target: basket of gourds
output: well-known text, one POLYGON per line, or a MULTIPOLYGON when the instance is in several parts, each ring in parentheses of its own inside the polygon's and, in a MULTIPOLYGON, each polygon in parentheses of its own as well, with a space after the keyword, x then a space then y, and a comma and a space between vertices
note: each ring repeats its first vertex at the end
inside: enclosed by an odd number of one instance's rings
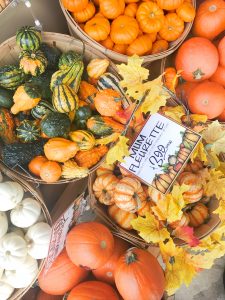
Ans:
POLYGON ((181 0, 177 1, 159 0, 155 1, 123 0, 97 0, 93 1, 59 0, 61 8, 66 18, 71 35, 78 37, 100 51, 105 54, 113 60, 119 62, 127 62, 127 57, 136 54, 143 57, 146 63, 160 59, 174 52, 179 46, 188 34, 192 26, 192 22, 195 16, 195 8, 196 4, 195 0, 191 1, 185 1, 181 0))
POLYGON ((115 141, 124 127, 124 120, 119 115, 112 117, 117 111, 122 113, 127 99, 123 99, 116 75, 116 68, 103 54, 78 40, 66 35, 54 33, 42 33, 33 27, 25 26, 18 31, 16 36, 3 43, 0 47, 0 120, 1 156, 4 163, 25 179, 38 183, 65 183, 87 177, 90 172, 94 171, 108 150, 110 142, 115 141))
POLYGON ((0 196, 2 200, 0 207, 0 235, 1 239, 0 246, 0 298, 5 300, 8 299, 13 300, 20 299, 29 289, 35 281, 39 273, 43 268, 48 251, 51 235, 51 217, 40 193, 36 190, 19 176, 10 170, 0 162, 0 196))

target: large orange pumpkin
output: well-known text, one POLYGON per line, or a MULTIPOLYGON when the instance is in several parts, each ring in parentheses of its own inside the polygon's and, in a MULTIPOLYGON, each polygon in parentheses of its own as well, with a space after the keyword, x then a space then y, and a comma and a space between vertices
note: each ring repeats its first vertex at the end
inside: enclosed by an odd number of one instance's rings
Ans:
POLYGON ((125 211, 119 208, 116 204, 109 206, 108 211, 108 213, 111 219, 117 224, 124 229, 128 230, 132 230, 131 221, 137 218, 136 214, 131 212, 125 211))
POLYGON ((176 88, 176 94, 179 99, 184 103, 187 104, 191 91, 199 84, 196 82, 184 82, 180 84, 179 83, 177 87, 176 88))
POLYGON ((212 76, 211 78, 210 76, 210 81, 216 82, 220 84, 224 87, 225 87, 225 67, 219 65, 216 71, 212 76))
POLYGON ((36 300, 62 300, 62 296, 51 295, 44 292, 45 291, 40 290, 37 296, 36 300))
POLYGON ((70 290, 76 285, 82 281, 87 277, 88 273, 85 269, 78 267, 72 263, 67 254, 66 250, 64 249, 55 260, 50 268, 45 275, 44 271, 42 271, 38 278, 39 285, 42 290, 46 293, 52 295, 63 295, 70 290))
POLYGON ((169 10, 169 11, 177 9, 184 1, 185 0, 157 0, 157 3, 161 9, 169 10))
POLYGON ((222 122, 225 122, 225 110, 218 116, 218 120, 222 122))
POLYGON ((223 111, 225 108, 225 89, 219 84, 215 82, 203 82, 195 87, 191 92, 188 101, 188 105, 192 113, 198 114, 202 114, 207 115, 208 119, 213 119, 220 115, 223 111))
POLYGON ((118 290, 122 297, 126 300, 132 300, 136 299, 141 300, 160 300, 163 296, 165 285, 165 280, 163 272, 156 258, 151 254, 147 251, 135 248, 130 248, 124 255, 120 257, 115 270, 115 280, 116 286, 118 290))
POLYGON ((135 54, 141 56, 146 54, 150 51, 151 51, 152 46, 152 42, 148 34, 145 34, 140 36, 129 45, 127 49, 126 54, 131 56, 135 54))
POLYGON ((110 25, 109 20, 103 17, 95 17, 95 16, 87 22, 84 27, 84 31, 92 38, 97 41, 101 41, 105 40, 108 36, 110 32, 110 25))
POLYGON ((225 1, 223 0, 206 0, 202 2, 198 8, 194 23, 193 30, 194 34, 197 36, 204 37, 208 39, 212 40, 218 35, 225 30, 225 1))
POLYGON ((113 254, 109 259, 103 266, 92 271, 92 272, 96 278, 96 279, 110 284, 114 284, 115 282, 114 275, 114 271, 117 263, 120 257, 128 248, 129 247, 127 242, 126 242, 120 238, 116 237, 114 237, 115 245, 113 254))
POLYGON ((225 67, 225 35, 221 40, 218 45, 219 58, 219 62, 221 66, 225 67))
POLYGON ((67 236, 66 241, 66 249, 69 257, 74 264, 84 267, 88 269, 95 269, 104 265, 109 258, 113 254, 114 246, 114 240, 112 235, 108 228, 102 224, 95 222, 88 222, 86 223, 82 223, 76 226, 71 230, 67 236))
POLYGON ((215 72, 218 66, 219 61, 219 57, 218 52, 215 46, 208 40, 204 38, 199 37, 195 37, 185 41, 179 49, 177 53, 175 61, 175 65, 177 70, 182 70, 181 76, 186 80, 193 82, 198 81, 196 82, 202 81, 211 77, 215 72))
POLYGON ((67 300, 94 300, 92 299, 99 300, 119 300, 119 298, 115 290, 109 285, 105 283, 98 281, 88 281, 80 284, 72 289, 68 296, 67 300))
POLYGON ((65 8, 71 12, 77 12, 82 10, 85 9, 85 8, 88 4, 88 0, 62 0, 63 5, 65 8))
POLYGON ((165 16, 165 20, 162 27, 159 32, 159 34, 161 37, 163 39, 169 42, 175 41, 176 40, 180 37, 184 30, 184 21, 175 13, 170 13, 165 16))
POLYGON ((108 19, 114 19, 118 17, 119 15, 123 14, 125 8, 125 4, 124 0, 101 0, 99 1, 100 7, 100 12, 108 19))

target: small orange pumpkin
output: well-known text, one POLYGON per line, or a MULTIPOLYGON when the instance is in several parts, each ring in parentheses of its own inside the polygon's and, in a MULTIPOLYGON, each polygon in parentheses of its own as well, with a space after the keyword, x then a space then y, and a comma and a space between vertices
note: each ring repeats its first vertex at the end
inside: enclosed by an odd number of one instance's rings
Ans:
POLYGON ((137 214, 140 216, 144 216, 147 214, 145 213, 150 213, 152 211, 151 208, 151 207, 155 206, 155 203, 153 202, 148 194, 148 187, 146 186, 142 186, 143 189, 145 193, 146 197, 144 201, 142 201, 140 209, 137 212, 137 214))
POLYGON ((114 165, 108 165, 105 163, 103 163, 96 171, 97 176, 100 176, 106 174, 112 174, 114 170, 114 165))
POLYGON ((127 49, 126 54, 131 56, 135 54, 140 56, 144 55, 150 51, 151 51, 152 46, 152 42, 148 34, 145 34, 140 36, 129 45, 127 49))
POLYGON ((137 218, 136 214, 134 213, 128 212, 121 209, 116 205, 115 204, 111 206, 109 206, 108 210, 108 214, 112 220, 122 228, 128 230, 132 230, 131 221, 137 218))
POLYGON ((113 20, 113 21, 111 25, 111 29, 110 36, 112 40, 115 44, 129 44, 133 42, 137 37, 139 32, 139 26, 137 21, 133 18, 128 16, 122 15, 113 20))
POLYGON ((173 41, 174 41, 180 37, 184 30, 184 21, 175 13, 170 13, 165 16, 165 20, 161 29, 159 32, 160 36, 165 40, 170 42, 173 41))
POLYGON ((29 171, 33 174, 37 176, 40 176, 40 171, 43 164, 48 161, 46 157, 42 156, 37 156, 33 158, 30 162, 28 166, 29 171))
POLYGON ((165 86, 169 89, 174 92, 176 87, 177 87, 178 83, 178 78, 176 69, 172 67, 169 67, 165 69, 164 76, 164 80, 165 86))
POLYGON ((109 35, 106 39, 100 42, 101 45, 110 50, 112 50, 114 45, 114 42, 112 41, 110 36, 109 35))
POLYGON ((152 43, 156 41, 157 35, 156 31, 155 33, 149 33, 148 36, 152 42, 152 43))
POLYGON ((135 18, 138 7, 137 3, 131 3, 127 5, 124 11, 124 15, 131 16, 129 17, 133 17, 135 18))
POLYGON ((172 229, 176 229, 177 227, 188 226, 190 221, 190 219, 188 213, 184 212, 180 220, 174 222, 169 224, 169 225, 172 229))
POLYGON ((87 22, 84 27, 84 31, 92 38, 97 41, 101 41, 106 39, 108 36, 110 32, 110 25, 109 20, 103 17, 101 17, 97 16, 99 17, 94 17, 87 22))
POLYGON ((40 169, 40 175, 41 179, 48 183, 53 183, 59 180, 61 176, 62 172, 62 170, 60 164, 54 161, 48 161, 44 163, 43 163, 40 169))
POLYGON ((105 90, 100 90, 96 95, 94 99, 94 103, 97 111, 103 116, 107 116, 111 117, 115 115, 117 111, 119 111, 122 107, 122 98, 119 92, 112 89, 103 89, 105 90))
POLYGON ((190 187, 189 188, 186 192, 183 193, 184 200, 188 203, 193 203, 198 201, 202 198, 203 194, 203 186, 199 179, 199 175, 198 177, 196 174, 189 172, 184 172, 180 174, 178 178, 178 181, 180 185, 184 184, 190 187))
POLYGON ((196 11, 195 10, 194 6, 190 3, 185 1, 185 2, 180 5, 176 10, 177 15, 185 22, 192 22, 194 20, 196 11))
POLYGON ((113 48, 112 50, 118 53, 122 54, 126 54, 126 49, 127 51, 128 45, 126 44, 114 44, 113 48))
POLYGON ((151 200, 156 203, 160 200, 163 200, 164 199, 164 195, 157 190, 150 186, 148 188, 148 194, 150 198, 150 200, 151 200))
POLYGON ((191 210, 186 212, 188 216, 190 221, 189 220, 189 225, 192 227, 197 227, 201 225, 208 219, 209 215, 208 208, 202 203, 197 203, 191 210))
POLYGON ((114 204, 114 197, 113 199, 115 187, 119 180, 115 175, 111 174, 104 174, 102 175, 97 177, 93 185, 93 190, 96 197, 99 201, 101 203, 106 205, 110 205, 114 204))
POLYGON ((83 23, 87 21, 93 17, 95 13, 95 7, 93 3, 89 1, 88 5, 82 10, 77 12, 72 13, 72 15, 75 21, 79 23, 83 23))
POLYGON ((159 53, 165 51, 169 48, 169 45, 167 41, 163 39, 159 39, 161 40, 156 40, 153 44, 151 53, 154 54, 159 53))
POLYGON ((88 1, 90 0, 75 0, 77 1, 71 0, 62 0, 63 7, 64 6, 68 11, 73 12, 78 12, 83 10, 88 5, 88 1))
POLYGON ((118 17, 118 16, 123 14, 125 8, 125 4, 124 0, 99 0, 100 8, 100 12, 108 19, 114 19, 118 17))
POLYGON ((185 0, 157 0, 157 2, 158 6, 162 9, 167 10, 169 11, 174 10, 181 6, 184 1, 185 0))

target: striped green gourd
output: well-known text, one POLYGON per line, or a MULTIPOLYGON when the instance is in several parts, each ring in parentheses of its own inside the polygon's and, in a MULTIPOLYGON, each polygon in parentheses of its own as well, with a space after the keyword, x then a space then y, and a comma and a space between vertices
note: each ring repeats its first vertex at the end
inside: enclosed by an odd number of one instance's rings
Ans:
POLYGON ((37 125, 36 121, 25 120, 23 121, 22 121, 20 125, 16 128, 17 136, 21 141, 27 143, 35 141, 39 139, 40 137, 40 129, 37 125))
POLYGON ((62 69, 67 69, 73 66, 75 62, 82 61, 82 55, 71 50, 70 51, 63 53, 60 57, 58 65, 59 69, 64 70, 62 69))
POLYGON ((35 50, 39 49, 41 42, 41 32, 37 29, 35 27, 29 26, 24 26, 17 31, 16 38, 16 42, 19 47, 24 50, 35 50))
POLYGON ((12 90, 14 90, 19 86, 25 81, 25 75, 23 71, 21 70, 16 66, 10 65, 5 65, 7 66, 0 67, 0 86, 7 89, 12 90))
POLYGON ((47 59, 44 54, 41 50, 33 51, 25 51, 25 50, 21 52, 19 56, 20 60, 20 67, 23 71, 25 74, 29 74, 33 76, 37 76, 45 72, 47 65, 48 64, 47 59))
POLYGON ((67 85, 62 84, 56 86, 53 91, 53 95, 52 100, 53 106, 55 109, 57 111, 61 113, 67 113, 71 111, 73 111, 78 108, 78 104, 79 100, 78 97, 74 91, 71 87, 67 85))
POLYGON ((33 117, 33 118, 37 119, 41 119, 47 114, 51 111, 53 112, 55 111, 53 107, 49 102, 45 100, 41 100, 33 109, 32 107, 31 114, 33 117))

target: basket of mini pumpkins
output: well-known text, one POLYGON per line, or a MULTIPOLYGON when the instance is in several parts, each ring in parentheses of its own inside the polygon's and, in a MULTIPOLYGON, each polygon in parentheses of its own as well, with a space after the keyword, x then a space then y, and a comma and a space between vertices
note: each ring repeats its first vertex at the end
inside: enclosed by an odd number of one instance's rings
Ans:
POLYGON ((78 37, 106 55, 113 60, 119 62, 127 62, 127 57, 136 54, 143 57, 145 63, 149 63, 167 56, 176 50, 188 34, 191 29, 195 14, 195 8, 196 4, 195 0, 191 1, 178 0, 174 1, 163 0, 151 1, 127 0, 98 0, 92 1, 86 0, 82 1, 60 0, 60 4, 68 25, 71 35, 78 37))
POLYGON ((51 235, 51 217, 40 193, 14 172, 7 168, 4 164, 0 163, 0 196, 2 200, 0 206, 0 239, 0 298, 13 300, 20 299, 32 286, 43 267, 47 256, 51 235))
POLYGON ((108 150, 110 142, 115 141, 124 127, 124 120, 119 116, 112 117, 116 111, 122 113, 127 101, 123 99, 116 74, 116 68, 103 54, 78 40, 64 34, 40 32, 34 27, 26 26, 18 30, 17 35, 3 43, 0 47, 0 122, 1 156, 4 163, 25 179, 37 183, 65 183, 87 177, 90 172, 94 171, 108 150), (99 138, 105 136, 104 140, 99 138))

